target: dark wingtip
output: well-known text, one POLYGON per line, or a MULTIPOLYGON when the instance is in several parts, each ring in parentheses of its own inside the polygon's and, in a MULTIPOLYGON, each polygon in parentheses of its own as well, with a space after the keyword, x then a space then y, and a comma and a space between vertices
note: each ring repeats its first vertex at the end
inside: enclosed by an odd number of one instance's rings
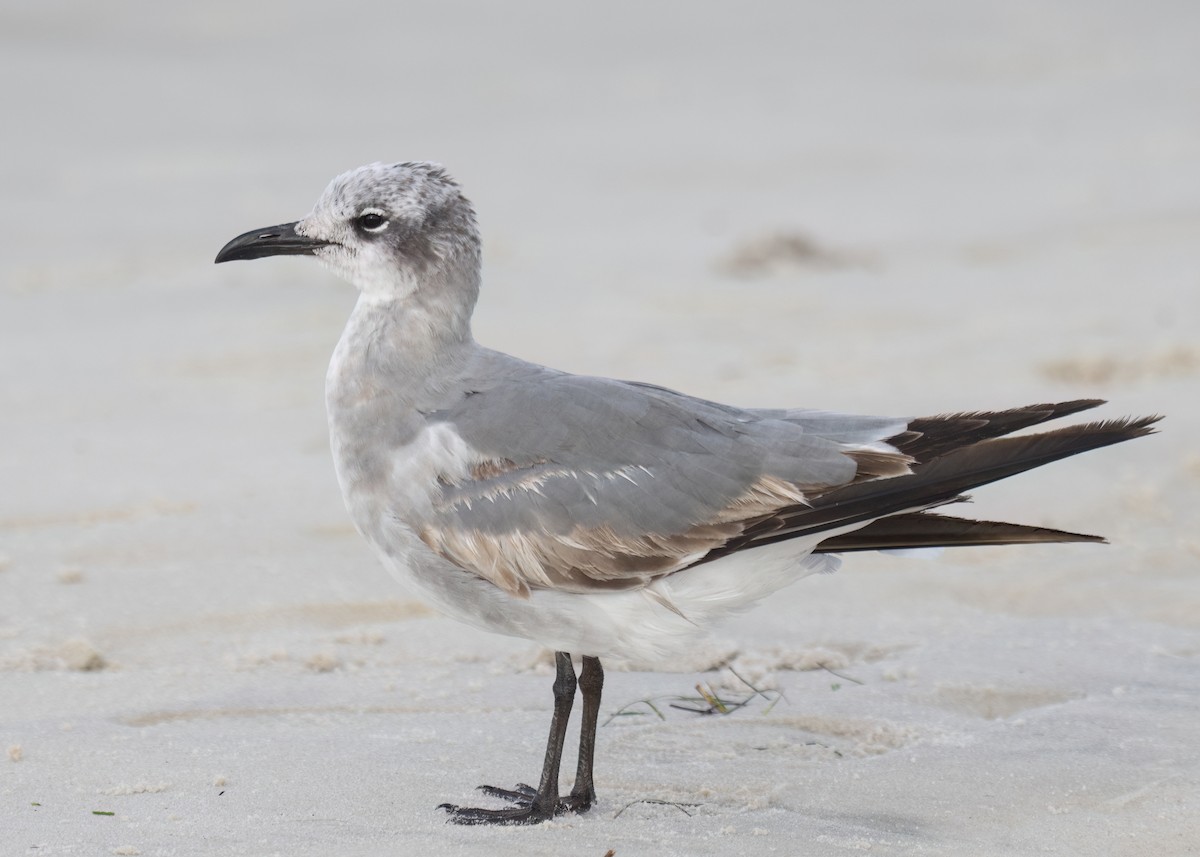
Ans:
POLYGON ((1112 439, 1096 444, 1101 446, 1158 433, 1157 424, 1166 417, 1160 413, 1141 417, 1124 417, 1072 426, 1045 433, 1049 434, 1065 434, 1072 433, 1081 435, 1104 436, 1112 439))
POLYGON ((1035 404, 998 411, 977 411, 946 413, 910 420, 906 431, 887 439, 889 443, 923 464, 948 453, 988 439, 1005 436, 1026 428, 1106 404, 1103 399, 1080 399, 1062 402, 1035 404))

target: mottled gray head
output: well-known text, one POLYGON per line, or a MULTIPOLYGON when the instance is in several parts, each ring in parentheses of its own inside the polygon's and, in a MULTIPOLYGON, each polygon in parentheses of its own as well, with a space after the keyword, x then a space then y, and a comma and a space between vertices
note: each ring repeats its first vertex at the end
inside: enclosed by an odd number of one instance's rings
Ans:
POLYGON ((473 209, 455 181, 437 164, 419 162, 393 164, 375 163, 346 172, 332 181, 309 214, 299 221, 247 232, 229 242, 216 257, 217 262, 287 254, 313 255, 361 290, 366 300, 377 303, 405 301, 431 309, 436 305, 468 317, 478 292, 480 255, 479 239, 473 209))

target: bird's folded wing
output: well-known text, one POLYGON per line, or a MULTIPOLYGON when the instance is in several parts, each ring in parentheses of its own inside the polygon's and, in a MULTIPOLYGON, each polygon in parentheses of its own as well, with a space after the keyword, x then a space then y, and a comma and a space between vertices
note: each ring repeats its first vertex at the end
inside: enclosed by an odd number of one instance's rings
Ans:
POLYGON ((536 382, 496 383, 429 417, 446 424, 461 438, 474 459, 457 472, 443 474, 431 508, 417 524, 422 540, 445 558, 519 596, 537 588, 588 591, 636 586, 690 565, 781 508, 805 504, 805 492, 821 492, 864 476, 905 472, 909 459, 881 441, 903 430, 906 421, 819 415, 812 424, 830 426, 833 440, 781 412, 751 412, 694 399, 659 388, 597 378, 553 374, 536 382))

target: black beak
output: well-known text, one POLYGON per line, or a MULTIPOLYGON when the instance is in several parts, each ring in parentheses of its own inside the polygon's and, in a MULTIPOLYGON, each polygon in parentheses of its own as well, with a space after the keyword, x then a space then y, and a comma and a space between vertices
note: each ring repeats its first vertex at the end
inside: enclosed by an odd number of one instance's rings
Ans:
POLYGON ((333 242, 308 237, 297 234, 295 230, 296 222, 293 222, 250 231, 236 237, 230 241, 220 250, 215 259, 215 263, 239 260, 246 260, 278 255, 312 255, 319 247, 327 246, 333 242))

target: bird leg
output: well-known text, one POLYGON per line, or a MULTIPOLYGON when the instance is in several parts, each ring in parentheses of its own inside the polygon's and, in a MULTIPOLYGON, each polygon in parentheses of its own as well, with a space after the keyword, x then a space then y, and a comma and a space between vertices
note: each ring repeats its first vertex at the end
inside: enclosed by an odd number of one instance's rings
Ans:
POLYGON ((561 812, 586 810, 594 796, 591 779, 592 756, 602 674, 599 670, 599 661, 594 658, 584 658, 584 675, 588 676, 587 687, 594 688, 594 704, 592 690, 585 689, 584 726, 587 730, 589 704, 594 705, 585 763, 584 744, 586 732, 581 736, 580 771, 586 773, 586 780, 579 795, 581 785, 578 779, 572 795, 560 799, 558 791, 560 764, 567 726, 577 686, 576 676, 568 652, 555 652, 556 678, 553 685, 554 708, 541 779, 537 789, 521 783, 511 790, 487 786, 479 787, 485 793, 511 802, 513 806, 505 809, 493 810, 444 804, 438 807, 449 812, 451 821, 462 824, 529 824, 542 822, 561 812), (595 662, 595 670, 588 670, 589 661, 595 662), (599 685, 595 680, 595 673, 599 673, 599 685))
POLYGON ((604 680, 604 674, 600 659, 584 655, 578 681, 583 700, 583 705, 576 779, 571 793, 564 801, 572 811, 586 812, 596 798, 593 780, 593 762, 599 711, 604 680))

